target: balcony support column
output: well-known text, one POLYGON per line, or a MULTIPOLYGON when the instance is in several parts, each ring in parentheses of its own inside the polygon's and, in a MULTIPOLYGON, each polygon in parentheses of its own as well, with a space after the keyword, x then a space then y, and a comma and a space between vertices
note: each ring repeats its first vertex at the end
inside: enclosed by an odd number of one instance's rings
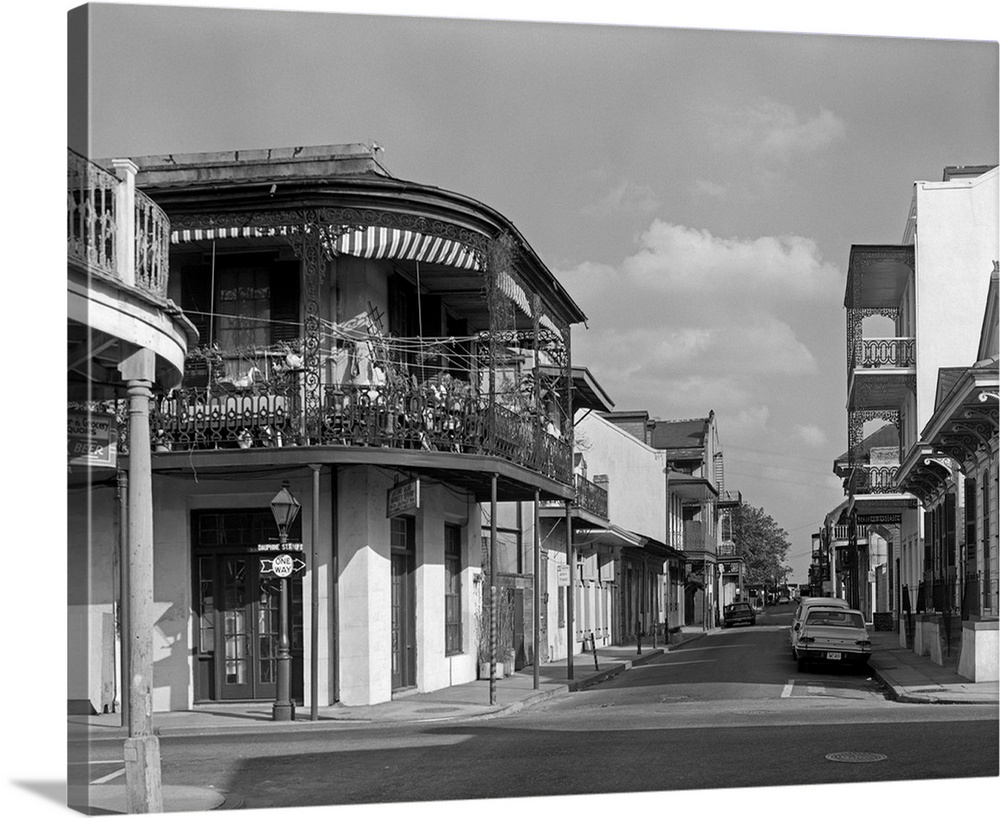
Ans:
POLYGON ((574 654, 573 650, 574 636, 574 595, 575 571, 573 550, 572 501, 568 499, 565 503, 566 555, 568 564, 569 582, 567 589, 566 615, 567 633, 566 637, 567 649, 567 680, 574 680, 574 654))
POLYGON ((533 641, 533 689, 540 689, 540 627, 542 614, 541 609, 541 587, 540 583, 541 575, 540 524, 540 492, 537 488, 535 491, 533 521, 533 588, 534 616, 533 641))
POLYGON ((490 532, 490 552, 489 575, 490 601, 490 666, 489 697, 490 705, 495 705, 497 701, 497 660, 499 627, 497 597, 497 570, 498 566, 497 547, 497 486, 498 476, 495 472, 491 477, 490 532))
POLYGON ((116 247, 117 271, 126 286, 135 286, 136 270, 135 250, 136 236, 135 211, 135 178, 139 167, 129 159, 114 159, 112 164, 121 183, 115 189, 116 247))
POLYGON ((128 615, 127 619, 128 703, 128 736, 124 744, 127 812, 132 813, 154 813, 163 811, 159 741, 153 730, 152 718, 153 553, 153 516, 149 409, 155 372, 155 355, 150 349, 140 349, 125 358, 118 367, 127 383, 129 407, 129 445, 127 583, 128 615))

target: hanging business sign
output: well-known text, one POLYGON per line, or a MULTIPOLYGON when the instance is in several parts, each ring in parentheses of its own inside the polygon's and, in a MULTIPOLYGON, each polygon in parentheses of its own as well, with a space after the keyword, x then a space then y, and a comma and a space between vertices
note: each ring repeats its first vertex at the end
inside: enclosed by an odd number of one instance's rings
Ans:
POLYGON ((114 415, 89 412, 72 412, 68 412, 68 457, 70 466, 92 466, 112 468, 116 467, 117 445, 117 433, 114 415))
POLYGON ((420 507, 420 481, 418 477, 396 485, 387 491, 387 517, 393 517, 413 512, 420 507))
POLYGON ((570 584, 570 569, 568 564, 556 564, 557 584, 560 587, 568 587, 570 584))

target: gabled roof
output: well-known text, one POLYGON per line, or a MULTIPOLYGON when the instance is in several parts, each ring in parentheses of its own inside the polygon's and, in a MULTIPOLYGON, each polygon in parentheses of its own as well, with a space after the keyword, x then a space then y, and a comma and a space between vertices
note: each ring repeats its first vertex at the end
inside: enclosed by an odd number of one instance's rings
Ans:
MULTIPOLYGON (((861 453, 866 457, 871 449, 875 448, 895 446, 898 447, 899 443, 898 427, 891 423, 886 424, 864 439, 860 445, 861 453)), ((839 464, 845 463, 849 461, 850 452, 846 451, 841 456, 836 459, 834 466, 835 471, 839 464)))
POLYGON ((986 360, 992 357, 996 357, 998 353, 998 313, 1000 313, 1000 306, 998 306, 998 278, 1000 278, 1000 261, 994 260, 994 268, 991 274, 979 344, 977 360, 986 360))
POLYGON ((963 374, 967 371, 967 367, 946 367, 938 369, 938 379, 935 400, 935 410, 945 398, 950 394, 955 385, 961 378, 963 374))

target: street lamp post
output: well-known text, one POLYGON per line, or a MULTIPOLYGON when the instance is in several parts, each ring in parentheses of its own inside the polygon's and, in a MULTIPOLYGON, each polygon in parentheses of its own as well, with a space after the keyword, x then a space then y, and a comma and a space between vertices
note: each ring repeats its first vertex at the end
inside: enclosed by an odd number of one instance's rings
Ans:
MULTIPOLYGON (((279 614, 279 634, 277 664, 277 685, 276 700, 273 705, 272 715, 273 721, 294 721, 294 704, 291 700, 290 690, 291 664, 289 632, 288 577, 283 575, 280 579, 279 614)), ((279 534, 279 543, 283 546, 288 542, 288 530, 294 521, 300 509, 300 504, 288 489, 289 483, 284 481, 281 489, 271 501, 270 506, 279 534)))

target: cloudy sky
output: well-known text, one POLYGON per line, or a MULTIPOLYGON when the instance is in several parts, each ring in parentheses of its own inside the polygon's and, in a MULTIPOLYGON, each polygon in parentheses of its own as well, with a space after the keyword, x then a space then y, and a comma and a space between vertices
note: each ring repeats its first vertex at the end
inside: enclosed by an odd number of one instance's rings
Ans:
MULTIPOLYGON (((846 447, 844 289, 850 244, 900 241, 914 180, 940 180, 944 165, 997 162, 997 51, 995 43, 667 28, 668 17, 650 26, 358 16, 338 13, 99 5, 92 10, 91 145, 83 147, 94 157, 378 141, 390 172, 402 178, 458 191, 488 203, 512 219, 589 317, 573 335, 574 363, 588 366, 621 410, 643 409, 662 420, 716 414, 726 457, 727 487, 770 513, 790 535, 793 579, 805 582, 811 534, 843 496, 831 463, 846 447)), ((352 11, 351 5, 330 2, 312 8, 352 11)))

